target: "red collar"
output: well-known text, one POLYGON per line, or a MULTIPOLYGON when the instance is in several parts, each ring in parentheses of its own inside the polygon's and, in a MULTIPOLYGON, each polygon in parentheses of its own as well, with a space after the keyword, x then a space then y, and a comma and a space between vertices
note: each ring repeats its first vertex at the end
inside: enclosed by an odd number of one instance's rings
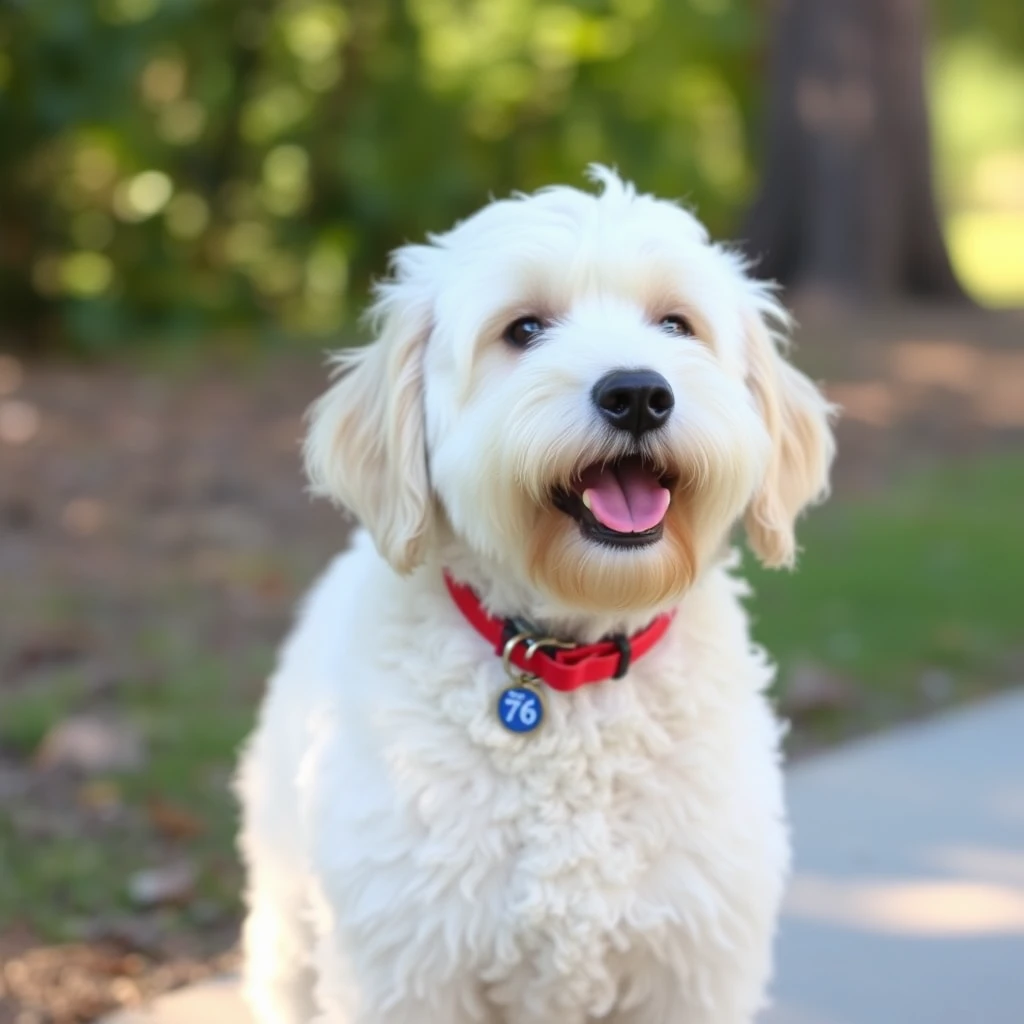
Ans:
POLYGON ((486 611, 475 592, 469 586, 456 582, 445 572, 445 582, 453 600, 466 619, 485 640, 492 645, 498 655, 506 655, 513 665, 558 691, 569 692, 584 685, 623 677, 632 663, 650 651, 666 632, 675 613, 665 613, 657 617, 645 628, 629 637, 620 634, 592 644, 569 644, 543 636, 519 620, 497 618, 486 611))

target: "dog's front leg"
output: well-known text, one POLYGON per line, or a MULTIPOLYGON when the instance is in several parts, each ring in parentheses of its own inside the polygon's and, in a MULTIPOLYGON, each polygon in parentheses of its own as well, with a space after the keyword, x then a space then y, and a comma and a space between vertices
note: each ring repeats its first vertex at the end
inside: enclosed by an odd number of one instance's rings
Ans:
POLYGON ((265 891, 253 886, 250 898, 251 907, 244 926, 243 943, 245 951, 244 984, 246 1000, 258 1024, 309 1024, 315 1012, 313 1001, 313 977, 309 959, 312 935, 303 920, 298 893, 288 894, 265 891))
POLYGON ((640 977, 632 979, 646 996, 626 1009, 614 1009, 600 1024, 753 1024, 763 1006, 769 963, 764 944, 757 949, 724 951, 694 970, 695 961, 673 965, 646 959, 635 967, 640 977))
POLYGON ((757 1011, 735 1006, 727 1007, 718 1006, 712 1007, 682 996, 635 1008, 627 1012, 613 1013, 601 1020, 601 1024, 753 1024, 756 1018, 757 1011))
POLYGON ((314 963, 317 977, 315 991, 318 1012, 309 1024, 506 1024, 484 1000, 479 980, 471 972, 427 979, 427 989, 416 986, 416 992, 399 982, 395 958, 377 959, 366 956, 366 948, 350 947, 335 933, 322 936, 315 944, 314 963))

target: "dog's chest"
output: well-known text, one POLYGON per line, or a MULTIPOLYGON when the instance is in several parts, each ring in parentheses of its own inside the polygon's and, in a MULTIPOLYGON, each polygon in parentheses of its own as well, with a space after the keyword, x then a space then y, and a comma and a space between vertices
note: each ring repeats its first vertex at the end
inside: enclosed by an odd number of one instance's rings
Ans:
POLYGON ((466 924, 462 952, 493 985, 492 996, 500 1001, 502 991, 532 991, 545 1011, 604 1013, 614 1003, 619 984, 615 964, 640 931, 657 928, 669 909, 659 905, 648 881, 685 829, 685 798, 680 795, 675 743, 685 718, 656 680, 585 693, 546 695, 546 721, 541 731, 524 737, 508 733, 500 723, 496 703, 502 677, 489 672, 470 686, 450 690, 425 709, 443 739, 403 777, 418 780, 413 807, 422 831, 415 856, 435 879, 440 869, 453 883, 448 895, 463 908, 455 916, 466 924))
POLYGON ((594 1015, 604 1012, 615 998, 617 980, 609 962, 616 948, 632 944, 631 914, 638 911, 644 879, 671 840, 655 816, 656 798, 650 777, 658 767, 640 752, 604 749, 589 756, 570 741, 550 747, 530 769, 496 784, 518 808, 515 818, 493 815, 488 827, 500 836, 506 862, 483 883, 492 890, 489 898, 503 909, 495 923, 495 951, 513 947, 520 962, 502 965, 517 987, 533 987, 550 1010, 584 1008, 594 1015))

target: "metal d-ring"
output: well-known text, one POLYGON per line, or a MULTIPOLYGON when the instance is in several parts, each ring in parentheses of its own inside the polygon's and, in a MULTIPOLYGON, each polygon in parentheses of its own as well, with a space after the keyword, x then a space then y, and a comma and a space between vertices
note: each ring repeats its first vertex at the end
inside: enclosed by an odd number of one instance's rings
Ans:
POLYGON ((524 670, 514 669, 510 659, 517 645, 525 642, 525 656, 527 660, 531 659, 538 650, 547 647, 562 649, 571 649, 577 645, 571 642, 562 641, 552 637, 538 637, 528 632, 521 631, 512 636, 503 646, 502 663, 507 676, 514 682, 521 685, 535 679, 534 675, 524 670))
POLYGON ((518 644, 531 638, 531 634, 524 632, 520 632, 511 637, 504 645, 502 656, 502 664, 508 678, 517 685, 522 685, 533 677, 524 671, 512 669, 511 655, 518 644))

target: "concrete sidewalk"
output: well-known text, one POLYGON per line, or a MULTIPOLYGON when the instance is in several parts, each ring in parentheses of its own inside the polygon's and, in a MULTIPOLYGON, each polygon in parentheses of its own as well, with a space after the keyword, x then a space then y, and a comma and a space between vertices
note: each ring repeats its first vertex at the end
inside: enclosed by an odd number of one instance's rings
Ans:
POLYGON ((777 1008, 763 1018, 765 1024, 1018 1024, 1024 1023, 1024 691, 1019 690, 924 725, 907 727, 798 766, 788 779, 797 860, 778 947, 777 1008))
MULTIPOLYGON (((906 727, 799 765, 789 775, 789 792, 796 850, 796 872, 787 901, 778 950, 776 1005, 758 1024, 1022 1024, 1024 1020, 1024 690, 1019 690, 924 725, 906 727)), ((232 982, 228 980, 169 996, 148 1012, 118 1015, 109 1024, 249 1024, 232 982)))

